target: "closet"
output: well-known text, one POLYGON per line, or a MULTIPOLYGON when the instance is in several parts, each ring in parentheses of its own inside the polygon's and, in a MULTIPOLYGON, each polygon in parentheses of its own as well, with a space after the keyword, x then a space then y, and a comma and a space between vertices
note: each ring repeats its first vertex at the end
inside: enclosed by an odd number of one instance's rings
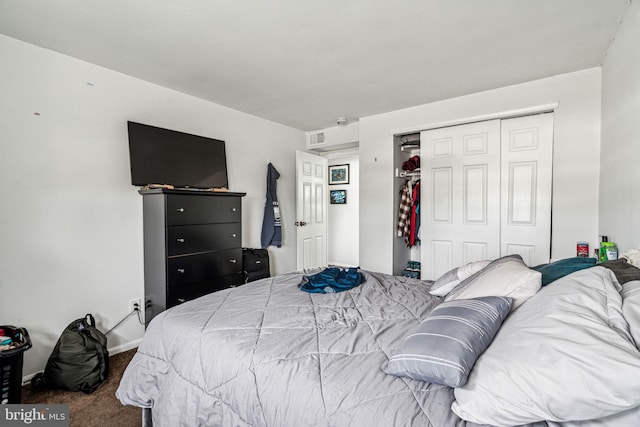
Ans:
POLYGON ((394 274, 400 274, 410 261, 421 263, 421 279, 435 279, 450 269, 468 262, 519 253, 529 266, 549 262, 551 246, 551 197, 552 173, 553 113, 535 115, 505 119, 498 119, 422 131, 411 139, 420 147, 405 155, 402 140, 406 135, 397 137, 396 161, 397 191, 396 214, 400 206, 399 192, 406 178, 402 176, 402 159, 420 153, 420 242, 410 249, 399 236, 394 239, 394 274))
POLYGON ((396 223, 394 229, 395 236, 394 243, 394 274, 420 278, 420 242, 418 233, 419 227, 419 200, 415 200, 415 196, 419 196, 421 180, 420 149, 420 133, 414 133, 395 137, 396 152, 394 157, 395 161, 395 173, 396 181, 394 187, 394 204, 396 208, 395 214, 396 223))

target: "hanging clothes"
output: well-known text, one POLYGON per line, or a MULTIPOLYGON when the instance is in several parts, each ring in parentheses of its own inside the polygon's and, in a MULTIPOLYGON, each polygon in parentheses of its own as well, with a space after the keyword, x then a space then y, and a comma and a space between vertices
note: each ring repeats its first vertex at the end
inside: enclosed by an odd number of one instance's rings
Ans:
POLYGON ((420 224, 419 212, 420 198, 420 180, 418 180, 413 187, 412 200, 410 223, 410 227, 407 246, 411 247, 417 244, 419 240, 417 237, 420 224))
POLYGON ((263 250, 271 245, 281 247, 282 241, 282 227, 279 206, 277 198, 277 180, 281 175, 270 162, 268 165, 266 198, 264 212, 261 237, 261 243, 263 250))
POLYGON ((402 186, 400 192, 400 204, 398 212, 397 237, 403 237, 405 244, 409 247, 419 244, 420 214, 419 216, 420 206, 420 180, 414 181, 407 179, 402 186))
POLYGON ((411 184, 410 180, 406 180, 401 188, 400 193, 400 202, 398 214, 397 233, 397 237, 403 237, 407 236, 410 230, 410 223, 412 204, 412 197, 411 184))

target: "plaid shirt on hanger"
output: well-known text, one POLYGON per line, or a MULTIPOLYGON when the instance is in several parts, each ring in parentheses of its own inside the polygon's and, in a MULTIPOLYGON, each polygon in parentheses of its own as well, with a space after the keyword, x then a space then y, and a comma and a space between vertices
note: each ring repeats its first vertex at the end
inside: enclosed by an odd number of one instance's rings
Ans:
POLYGON ((404 237, 405 243, 409 244, 410 226, 410 221, 412 205, 412 194, 410 181, 407 179, 402 187, 400 193, 401 197, 398 216, 397 233, 398 237, 404 237))

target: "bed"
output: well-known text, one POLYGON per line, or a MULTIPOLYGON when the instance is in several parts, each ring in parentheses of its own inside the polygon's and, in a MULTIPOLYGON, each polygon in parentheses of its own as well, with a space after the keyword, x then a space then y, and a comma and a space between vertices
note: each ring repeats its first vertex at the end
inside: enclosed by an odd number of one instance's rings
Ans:
POLYGON ((123 376, 116 394, 122 404, 142 407, 144 424, 156 426, 476 426, 480 425, 579 426, 640 426, 640 353, 635 343, 640 341, 640 269, 629 266, 583 266, 541 287, 543 271, 527 268, 518 256, 456 268, 434 282, 362 271, 364 283, 346 291, 334 293, 307 293, 299 288, 306 274, 295 272, 261 280, 201 297, 163 312, 151 321, 143 340, 123 376), (468 315, 484 317, 470 321, 468 315))

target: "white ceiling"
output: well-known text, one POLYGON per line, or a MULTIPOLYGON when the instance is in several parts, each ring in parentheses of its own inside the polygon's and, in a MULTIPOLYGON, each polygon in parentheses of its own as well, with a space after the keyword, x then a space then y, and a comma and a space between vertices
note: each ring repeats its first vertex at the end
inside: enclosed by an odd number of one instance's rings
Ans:
POLYGON ((627 0, 234 0, 0 0, 0 33, 86 61, 301 130, 316 130, 335 125, 336 116, 357 118, 564 73, 599 66, 625 12, 627 0))

